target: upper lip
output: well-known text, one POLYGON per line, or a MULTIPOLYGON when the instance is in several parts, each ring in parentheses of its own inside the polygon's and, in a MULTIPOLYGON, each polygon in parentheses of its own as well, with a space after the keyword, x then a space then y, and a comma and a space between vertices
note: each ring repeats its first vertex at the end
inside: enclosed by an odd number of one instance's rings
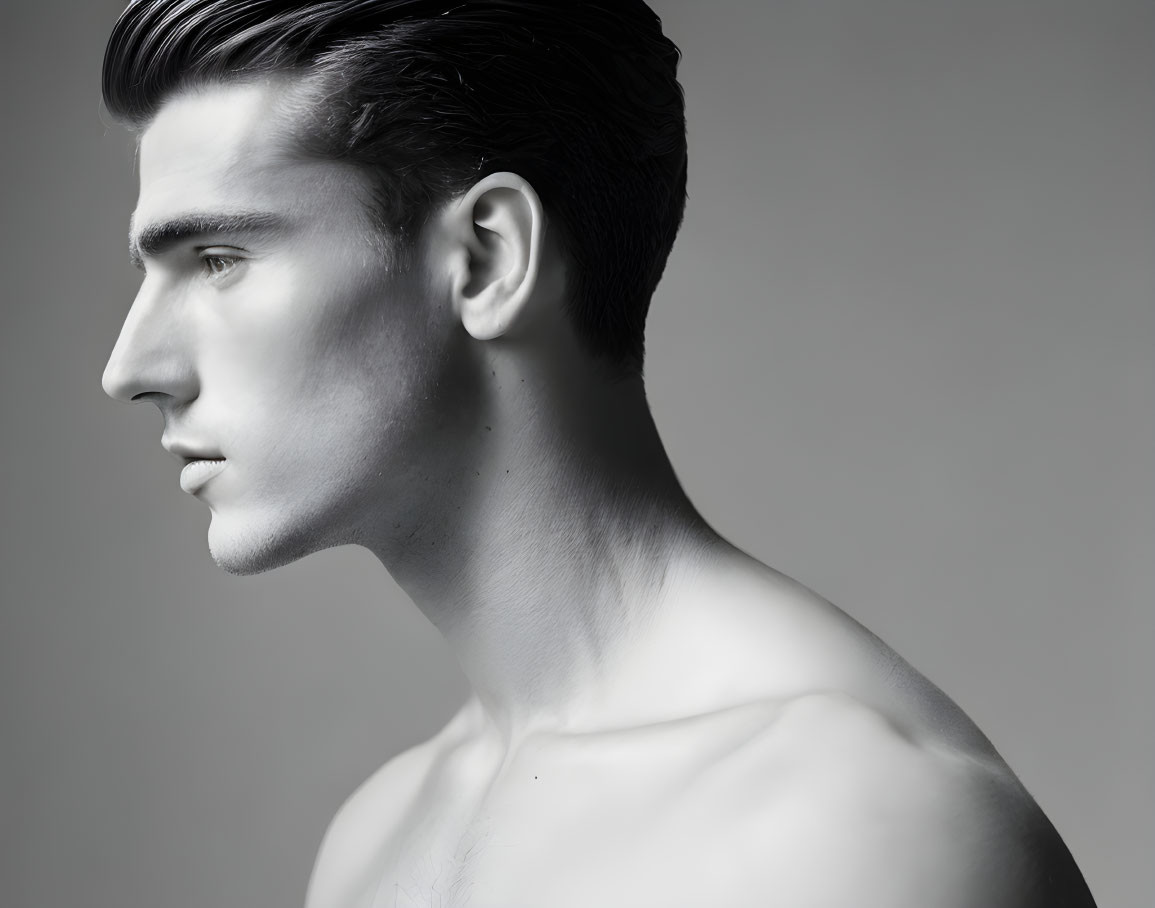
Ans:
POLYGON ((203 460, 220 460, 224 459, 223 455, 211 446, 183 441, 177 441, 162 439, 162 446, 165 450, 188 463, 203 460))

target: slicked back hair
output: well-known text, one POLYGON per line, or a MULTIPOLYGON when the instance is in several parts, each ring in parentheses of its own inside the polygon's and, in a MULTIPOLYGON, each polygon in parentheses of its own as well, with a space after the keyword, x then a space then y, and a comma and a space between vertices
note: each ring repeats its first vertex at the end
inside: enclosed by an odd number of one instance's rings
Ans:
POLYGON ((641 370, 645 316, 681 221, 685 203, 686 151, 683 97, 675 74, 680 52, 662 33, 660 19, 640 0, 138 0, 121 13, 106 48, 103 76, 104 102, 113 115, 138 128, 146 125, 170 96, 186 88, 281 74, 301 77, 308 106, 299 138, 304 153, 363 166, 374 184, 372 215, 399 251, 408 248, 435 206, 463 192, 486 174, 512 170, 530 181, 561 231, 570 273, 568 316, 590 353, 629 371, 641 370))

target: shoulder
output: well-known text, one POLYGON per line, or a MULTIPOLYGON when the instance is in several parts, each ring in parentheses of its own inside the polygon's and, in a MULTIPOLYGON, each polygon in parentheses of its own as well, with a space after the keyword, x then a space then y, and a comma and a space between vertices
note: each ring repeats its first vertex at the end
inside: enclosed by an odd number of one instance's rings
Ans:
POLYGON ((395 825, 394 819, 403 814, 407 788, 418 777, 421 748, 415 748, 391 760, 378 770, 347 799, 331 820, 320 845, 308 886, 305 908, 328 908, 332 906, 361 904, 364 889, 370 885, 372 871, 386 845, 389 832, 395 825))
POLYGON ((381 860, 388 854, 394 837, 407 816, 431 766, 453 736, 459 716, 435 737, 394 757, 377 770, 346 799, 329 823, 320 845, 308 886, 305 908, 333 908, 339 906, 369 904, 372 900, 372 890, 379 878, 381 860))
POLYGON ((868 904, 882 908, 966 908, 979 904, 992 908, 1033 908, 1093 905, 1076 867, 1056 832, 1016 778, 1000 760, 912 737, 887 715, 841 692, 820 692, 797 697, 767 709, 768 720, 735 746, 704 774, 714 805, 728 804, 734 815, 706 820, 735 831, 743 840, 727 843, 734 853, 748 855, 748 865, 740 870, 746 886, 761 889, 787 904, 826 905, 868 904))

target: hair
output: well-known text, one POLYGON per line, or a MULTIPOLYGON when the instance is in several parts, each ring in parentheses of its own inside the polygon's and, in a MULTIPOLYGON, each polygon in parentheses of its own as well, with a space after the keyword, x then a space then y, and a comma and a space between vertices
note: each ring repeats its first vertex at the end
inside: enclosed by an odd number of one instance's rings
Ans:
POLYGON ((103 96, 110 113, 134 127, 144 127, 169 97, 191 87, 285 74, 301 78, 307 108, 298 140, 306 154, 357 164, 369 174, 374 189, 370 207, 375 222, 400 251, 409 248, 432 211, 490 173, 513 170, 531 182, 560 231, 571 275, 566 314, 589 353, 632 371, 642 368, 645 317, 683 216, 686 191, 686 145, 683 95, 675 75, 680 51, 662 32, 660 19, 640 0, 180 0, 136 0, 119 16, 103 59, 103 96))

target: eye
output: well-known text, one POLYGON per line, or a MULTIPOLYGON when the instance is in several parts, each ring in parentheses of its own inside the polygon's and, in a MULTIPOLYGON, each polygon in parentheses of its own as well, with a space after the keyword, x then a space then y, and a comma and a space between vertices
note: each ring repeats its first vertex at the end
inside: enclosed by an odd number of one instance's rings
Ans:
POLYGON ((234 266, 236 259, 232 257, 220 255, 206 255, 202 257, 206 271, 210 276, 217 276, 225 273, 234 266))
POLYGON ((204 250, 200 256, 205 275, 211 280, 221 279, 229 275, 237 267, 241 257, 221 251, 204 250))

